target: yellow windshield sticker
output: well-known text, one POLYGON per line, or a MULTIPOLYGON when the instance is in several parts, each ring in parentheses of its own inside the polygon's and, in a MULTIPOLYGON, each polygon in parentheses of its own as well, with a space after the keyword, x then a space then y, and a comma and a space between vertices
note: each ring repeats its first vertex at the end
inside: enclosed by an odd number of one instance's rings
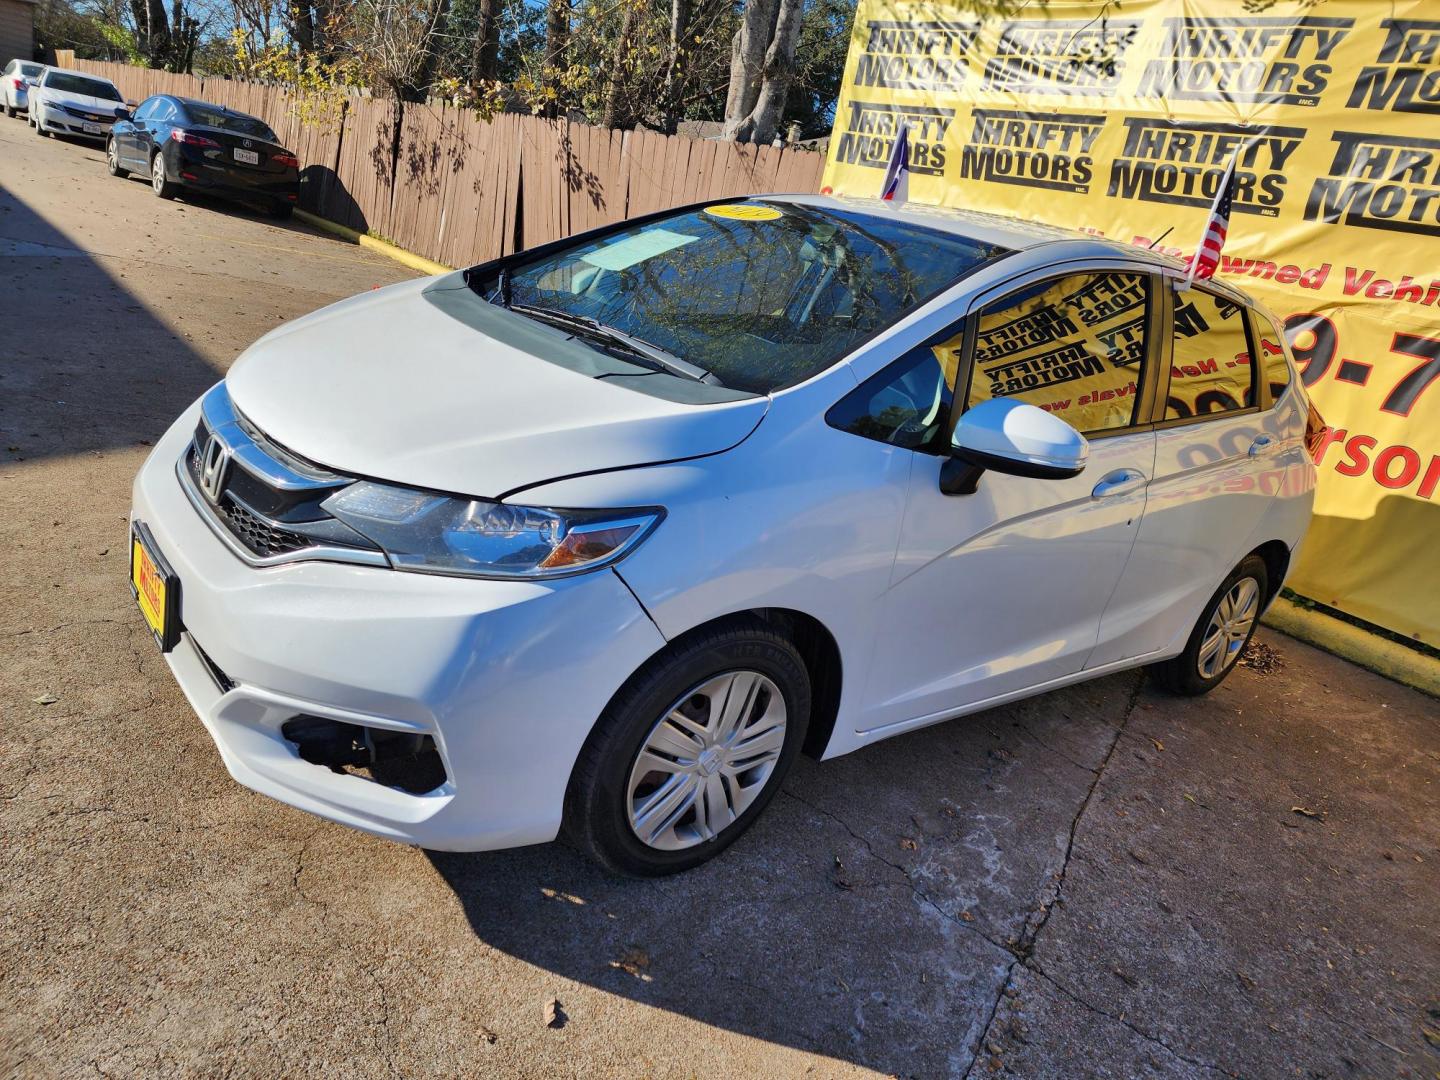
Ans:
POLYGON ((724 204, 706 207, 704 212, 716 217, 748 221, 767 221, 781 218, 782 214, 779 210, 767 205, 740 203, 738 204, 724 204))

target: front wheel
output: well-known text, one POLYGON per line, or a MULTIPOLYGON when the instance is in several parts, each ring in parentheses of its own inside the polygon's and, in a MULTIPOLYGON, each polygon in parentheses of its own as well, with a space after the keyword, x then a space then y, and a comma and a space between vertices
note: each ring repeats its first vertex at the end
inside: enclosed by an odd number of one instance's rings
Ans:
POLYGON ((581 850, 614 872, 645 878, 670 874, 697 866, 723 851, 751 825, 779 789, 802 743, 811 707, 811 683, 803 661, 792 642, 761 620, 744 619, 701 633, 653 658, 620 691, 601 716, 580 754, 566 796, 565 831, 581 850))
POLYGON ((1268 587, 1268 571, 1264 560, 1250 554, 1236 567, 1211 597, 1190 636, 1185 649, 1179 656, 1152 666, 1148 669, 1156 682, 1172 692, 1186 696, 1196 696, 1212 690, 1228 676, 1255 632, 1268 587))

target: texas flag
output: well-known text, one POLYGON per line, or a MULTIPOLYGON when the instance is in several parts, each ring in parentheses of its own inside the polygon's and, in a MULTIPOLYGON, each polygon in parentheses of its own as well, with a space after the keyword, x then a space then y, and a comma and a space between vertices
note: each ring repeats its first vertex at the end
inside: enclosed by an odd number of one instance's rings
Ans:
POLYGON ((908 125, 902 122, 897 133, 882 184, 880 199, 898 204, 902 204, 908 201, 909 155, 908 136, 908 125))
POLYGON ((1185 282, 1187 289, 1194 280, 1212 278, 1219 266, 1221 251, 1226 240, 1235 191, 1235 167, 1239 154, 1238 150, 1231 160, 1222 179, 1209 215, 1200 245, 1190 261, 1185 282))

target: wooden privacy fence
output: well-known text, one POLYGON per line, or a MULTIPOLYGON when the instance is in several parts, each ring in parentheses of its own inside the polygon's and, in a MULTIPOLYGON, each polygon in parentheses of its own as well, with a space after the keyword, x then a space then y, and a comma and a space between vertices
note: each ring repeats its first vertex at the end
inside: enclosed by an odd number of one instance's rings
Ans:
POLYGON ((172 73, 61 56, 60 64, 111 79, 131 102, 160 92, 198 98, 261 117, 301 161, 301 207, 328 219, 380 236, 447 266, 469 265, 603 224, 687 203, 754 192, 814 192, 819 186, 825 156, 812 152, 611 129, 505 113, 488 122, 438 102, 415 104, 362 95, 348 95, 336 120, 306 125, 297 120, 290 95, 283 87, 172 73))

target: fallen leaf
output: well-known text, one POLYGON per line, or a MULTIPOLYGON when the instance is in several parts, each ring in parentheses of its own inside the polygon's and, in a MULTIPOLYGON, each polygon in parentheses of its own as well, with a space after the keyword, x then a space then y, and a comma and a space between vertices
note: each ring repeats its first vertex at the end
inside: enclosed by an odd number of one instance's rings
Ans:
POLYGON ((553 1028, 559 1028, 563 1026, 566 1019, 558 999, 550 998, 545 1002, 543 1010, 543 1018, 545 1026, 553 1028))
POLYGON ((960 913, 959 917, 962 921, 969 922, 973 922, 976 918, 970 911, 966 910, 960 913))
POLYGON ((47 693, 32 699, 35 703, 40 705, 45 706, 58 702, 59 698, 51 694, 47 693))
POLYGON ((1162 741, 1151 736, 1150 740, 1155 747, 1157 751, 1164 751, 1164 745, 1162 741))
POLYGON ((902 837, 900 841, 900 845, 902 849, 913 851, 918 849, 918 842, 908 837, 902 837))
POLYGON ((1305 807, 1296 805, 1291 807, 1291 811, 1309 818, 1320 818, 1323 816, 1321 812, 1315 811, 1305 807))

